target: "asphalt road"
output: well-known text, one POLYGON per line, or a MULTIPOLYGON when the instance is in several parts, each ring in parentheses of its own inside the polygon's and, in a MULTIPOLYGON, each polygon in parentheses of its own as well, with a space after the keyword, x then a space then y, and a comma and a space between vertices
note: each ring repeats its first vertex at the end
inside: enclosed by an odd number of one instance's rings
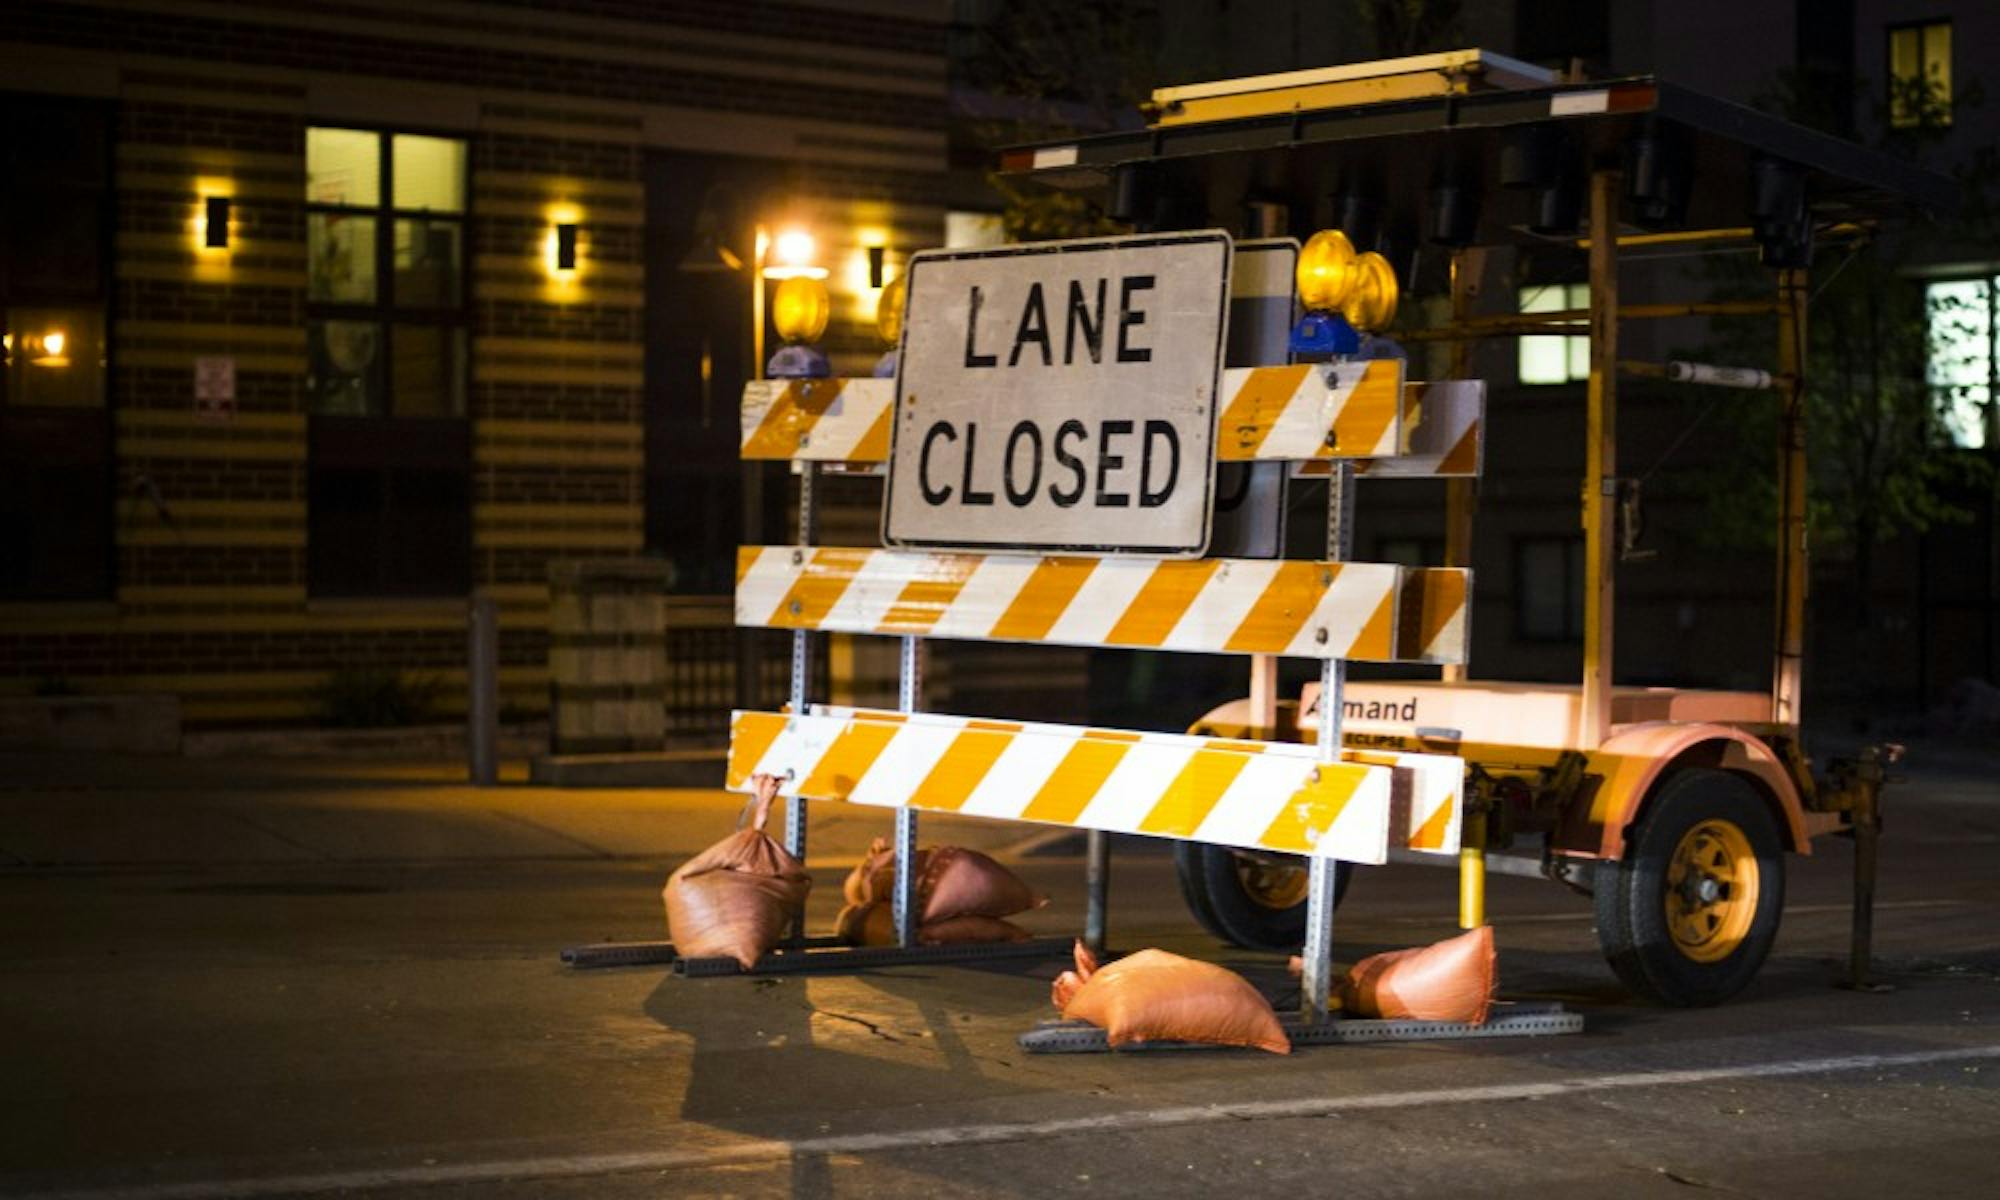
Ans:
MULTIPOLYGON (((338 1193, 374 1196, 838 1196, 1261 1195, 1310 1188, 1347 1196, 1742 1195, 1988 1197, 2000 1120, 2000 796, 1991 759, 1919 754, 1891 802, 1877 930, 1881 994, 1832 988, 1846 947, 1847 844, 1793 862, 1789 912, 1776 954, 1750 992, 1717 1010, 1663 1011, 1631 1002, 1596 955, 1587 903, 1548 883, 1496 877, 1490 885, 1505 997, 1561 1000, 1587 1015, 1586 1033, 1563 1038, 1316 1048, 1285 1058, 1240 1051, 1031 1057, 1014 1038, 1046 1015, 1054 963, 884 969, 851 976, 679 980, 654 967, 582 973, 558 965, 561 945, 662 936, 658 888, 670 866, 729 828, 736 801, 712 792, 555 792, 516 785, 482 792, 448 784, 449 769, 8 759, 0 762, 0 1194, 171 1197, 338 1193)), ((1126 845, 1114 863, 1111 940, 1122 949, 1154 945, 1228 962, 1274 992, 1284 989, 1281 962, 1219 947, 1183 914, 1168 859, 1154 845, 1126 845)), ((1340 959, 1452 933, 1453 876, 1419 868, 1378 868, 1360 877, 1339 918, 1340 959)), ((878 812, 821 806, 811 924, 831 924, 843 868, 888 819, 878 812)), ((1081 863, 1030 852, 1017 865, 1055 904, 1023 919, 1038 932, 1069 933, 1081 922, 1081 863)), ((930 821, 926 836, 1020 855, 1022 826, 930 821)))

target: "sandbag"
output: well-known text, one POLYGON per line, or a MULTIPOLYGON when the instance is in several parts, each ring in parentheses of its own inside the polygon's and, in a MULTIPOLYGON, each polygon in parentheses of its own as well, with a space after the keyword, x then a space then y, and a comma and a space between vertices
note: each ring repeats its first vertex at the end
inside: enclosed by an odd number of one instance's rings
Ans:
MULTIPOLYGON (((921 925, 963 916, 1006 917, 1046 904, 1046 898, 1038 897, 1013 872, 984 853, 962 847, 944 846, 916 851, 913 885, 921 925)), ((895 852, 885 839, 876 838, 869 853, 848 876, 842 887, 848 905, 859 906, 891 899, 894 883, 895 852)))
POLYGON ((1065 1019, 1085 1021, 1105 1029, 1110 1046, 1159 1040, 1257 1048, 1286 1055, 1292 1047, 1269 1003, 1250 983, 1229 969, 1154 949, 1142 950, 1101 968, 1081 941, 1076 946, 1076 970, 1057 977, 1051 993, 1065 1019))
MULTIPOLYGON (((967 914, 921 924, 916 931, 916 944, 927 945, 1015 942, 1029 940, 1030 933, 1004 919, 975 914, 967 914)), ((892 946, 897 944, 891 901, 883 900, 844 907, 837 921, 837 935, 851 945, 892 946)))
POLYGON ((669 934, 678 955, 685 958, 734 957, 747 971, 782 938, 802 911, 812 882, 803 865, 763 832, 780 783, 774 776, 754 776, 755 800, 748 826, 715 844, 673 872, 662 891, 669 934))
MULTIPOLYGON (((1363 1018, 1406 1019, 1482 1024, 1488 1017, 1495 987, 1497 958, 1491 925, 1484 925, 1431 946, 1380 953, 1361 960, 1334 986, 1333 995, 1344 1015, 1363 1018)), ((1300 973, 1300 959, 1292 959, 1294 974, 1300 973)))

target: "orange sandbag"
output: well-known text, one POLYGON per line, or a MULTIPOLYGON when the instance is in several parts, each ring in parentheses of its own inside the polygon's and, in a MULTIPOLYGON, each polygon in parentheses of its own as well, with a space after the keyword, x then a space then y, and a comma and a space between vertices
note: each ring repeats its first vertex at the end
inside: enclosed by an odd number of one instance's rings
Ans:
MULTIPOLYGON (((1027 931, 1004 919, 971 914, 920 924, 916 936, 917 945, 935 945, 1026 941, 1030 936, 1027 931)), ((896 945, 892 903, 885 900, 844 907, 838 919, 837 935, 852 945, 887 946, 896 945)))
POLYGON ((1290 1053, 1291 1045, 1269 1003, 1250 983, 1229 969, 1154 949, 1143 950, 1100 968, 1079 941, 1076 956, 1077 970, 1059 977, 1051 991, 1065 1018, 1089 1022, 1106 1030, 1110 1046, 1158 1040, 1250 1047, 1281 1054, 1290 1053))
MULTIPOLYGON (((913 882, 921 923, 926 925, 961 916, 1007 917, 1045 904, 1014 873, 984 853, 960 847, 947 846, 917 850, 913 882)), ((895 853, 885 839, 876 838, 869 853, 844 881, 843 892, 849 905, 862 906, 891 898, 894 881, 895 853)))
POLYGON ((749 826, 720 841, 672 873, 663 890, 669 934, 678 955, 685 958, 734 957, 747 971, 776 944, 803 909, 812 881, 801 863, 763 832, 780 782, 772 776, 755 776, 756 799, 749 826))
MULTIPOLYGON (((1487 1019, 1495 986, 1497 956, 1491 926, 1481 926, 1431 946, 1380 953, 1361 960, 1334 987, 1334 995, 1344 1015, 1363 1018, 1406 1019, 1481 1024, 1487 1019)), ((1300 959, 1292 959, 1294 974, 1300 971, 1300 959)))

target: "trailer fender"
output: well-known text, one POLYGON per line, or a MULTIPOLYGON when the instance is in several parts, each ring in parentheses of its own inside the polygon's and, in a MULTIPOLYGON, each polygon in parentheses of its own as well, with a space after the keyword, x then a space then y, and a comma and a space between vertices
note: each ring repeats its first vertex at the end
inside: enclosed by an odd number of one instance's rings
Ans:
POLYGON ((1679 767, 1709 767, 1732 771, 1746 778, 1762 794, 1778 816, 1790 850, 1802 854, 1811 853, 1811 843, 1797 787, 1774 752, 1758 738, 1739 729, 1724 725, 1657 722, 1624 727, 1587 756, 1585 794, 1561 823, 1554 848, 1563 853, 1614 860, 1623 856, 1626 829, 1640 817, 1647 799, 1668 772, 1679 767))

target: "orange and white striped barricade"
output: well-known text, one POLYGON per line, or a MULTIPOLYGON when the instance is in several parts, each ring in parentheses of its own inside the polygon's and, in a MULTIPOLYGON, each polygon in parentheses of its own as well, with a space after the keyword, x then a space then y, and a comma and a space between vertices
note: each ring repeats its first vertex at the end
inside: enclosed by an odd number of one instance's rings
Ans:
MULTIPOLYGON (((1222 375, 1216 457, 1220 461, 1283 461, 1390 456, 1403 453, 1403 365, 1394 359, 1330 364, 1225 368, 1222 375)), ((880 464, 889 456, 896 379, 835 378, 818 380, 761 380, 746 385, 741 412, 740 454, 743 459, 880 464)))
POLYGON ((834 547, 770 546, 739 548, 735 613, 738 625, 826 632, 913 636, 1216 653, 1264 654, 1390 662, 1458 663, 1466 660, 1469 571, 1332 561, 1237 559, 1172 560, 1086 556, 954 553, 834 547))
MULTIPOLYGON (((1399 363, 1385 360, 1356 363, 1228 368, 1223 373, 1224 402, 1216 446, 1217 461, 1290 461, 1297 476, 1325 476, 1333 459, 1351 458, 1364 478, 1471 477, 1479 475, 1483 459, 1485 384, 1477 380, 1404 382, 1399 363)), ((877 471, 888 457, 895 379, 840 378, 823 380, 759 381, 746 385, 741 413, 741 458, 828 463, 877 471)))
POLYGON ((1323 762, 1309 745, 814 705, 804 714, 739 711, 733 715, 727 786, 744 791, 756 773, 783 777, 782 795, 1191 840, 1281 854, 1322 854, 1353 862, 1382 863, 1390 847, 1456 854, 1463 788, 1463 760, 1454 756, 1349 749, 1338 762, 1323 762))

